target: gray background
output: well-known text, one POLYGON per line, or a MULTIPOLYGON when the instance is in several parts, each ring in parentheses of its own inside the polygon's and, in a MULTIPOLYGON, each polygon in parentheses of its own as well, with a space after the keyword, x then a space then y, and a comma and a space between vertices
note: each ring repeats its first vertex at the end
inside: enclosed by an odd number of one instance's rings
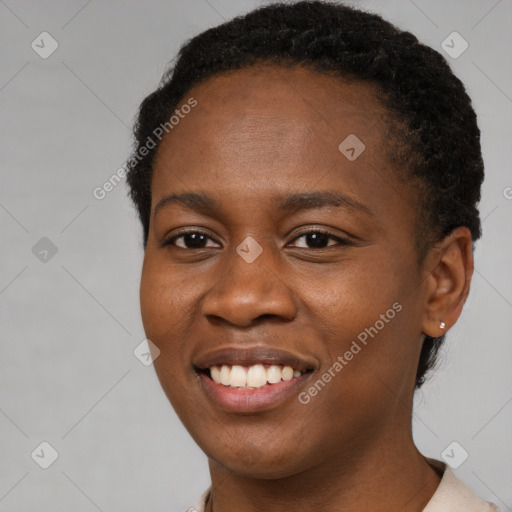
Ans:
MULTIPOLYGON (((125 162, 131 145, 130 126, 140 101, 155 87, 165 67, 186 39, 261 3, 254 0, 132 1, 22 1, 0 0, 0 101, 1 105, 0 140, 2 159, 0 199, 1 250, 0 273, 0 511, 180 511, 192 504, 209 483, 206 458, 184 430, 164 396, 151 366, 141 364, 132 351, 145 338, 139 314, 138 289, 142 258, 141 230, 122 182, 101 201, 93 198, 92 189, 103 184, 125 162), (60 457, 47 469, 41 469, 29 455, 44 440, 56 449, 60 457), (51 56, 43 60, 30 46, 43 30, 49 32, 60 46, 51 56), (57 247, 57 254, 36 257, 45 236, 57 247)), ((362 8, 378 12, 443 53, 441 42, 455 30, 469 42, 469 48, 457 59, 447 57, 457 75, 465 82, 479 117, 486 170, 481 206, 484 234, 476 249, 476 269, 472 290, 461 320, 451 332, 436 376, 417 395, 414 424, 415 438, 422 452, 437 459, 448 445, 456 440, 470 455, 455 473, 483 498, 496 502, 503 510, 512 510, 512 373, 512 298, 511 247, 512 175, 510 171, 512 130, 511 0, 447 1, 357 1, 362 8)))

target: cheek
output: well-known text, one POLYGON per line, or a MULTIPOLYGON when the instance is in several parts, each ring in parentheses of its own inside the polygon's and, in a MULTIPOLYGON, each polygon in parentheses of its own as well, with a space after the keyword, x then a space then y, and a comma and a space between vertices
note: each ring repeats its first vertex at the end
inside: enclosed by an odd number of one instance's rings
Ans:
POLYGON ((154 337, 161 329, 165 327, 167 322, 162 321, 167 317, 165 305, 165 286, 157 267, 153 263, 151 259, 146 255, 142 272, 140 287, 140 300, 142 321, 148 338, 154 337))
POLYGON ((154 342, 162 352, 179 352, 180 346, 173 341, 181 340, 183 336, 177 336, 178 332, 186 330, 186 323, 190 315, 191 305, 187 305, 189 301, 187 290, 175 282, 172 278, 173 272, 148 252, 145 257, 140 284, 140 294, 141 316, 146 336, 154 342))
POLYGON ((377 320, 380 314, 385 312, 400 296, 400 284, 395 271, 385 264, 382 258, 373 256, 371 262, 369 258, 359 258, 337 268, 323 269, 315 279, 310 275, 305 277, 307 285, 299 292, 313 312, 314 316, 322 320, 319 325, 320 329, 324 325, 336 327, 337 332, 343 337, 355 336, 362 329, 377 320), (374 260, 381 260, 377 265, 374 260))
POLYGON ((170 272, 166 264, 161 262, 149 252, 145 256, 141 279, 140 292, 141 316, 146 336, 157 346, 160 352, 153 365, 158 378, 167 397, 183 422, 187 421, 186 416, 195 400, 188 383, 195 375, 190 365, 190 350, 187 341, 188 337, 192 335, 192 329, 190 321, 193 307, 189 302, 191 297, 171 278, 177 273, 170 272))
POLYGON ((415 320, 418 316, 417 299, 415 294, 411 292, 410 282, 414 280, 413 269, 397 263, 396 258, 374 256, 370 259, 362 259, 344 271, 336 270, 330 275, 324 273, 323 278, 307 289, 308 305, 328 352, 327 365, 322 370, 343 378, 333 379, 342 396, 348 394, 362 398, 362 394, 383 392, 383 381, 393 387, 400 386, 404 378, 410 378, 415 369, 418 346, 418 334, 415 320), (335 361, 339 363, 333 368, 335 361))

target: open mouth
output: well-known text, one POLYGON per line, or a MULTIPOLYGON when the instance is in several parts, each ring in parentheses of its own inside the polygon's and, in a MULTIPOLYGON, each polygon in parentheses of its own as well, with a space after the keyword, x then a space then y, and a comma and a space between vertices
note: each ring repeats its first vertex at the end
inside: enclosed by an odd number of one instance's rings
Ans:
POLYGON ((263 345, 257 346, 248 344, 244 346, 229 345, 195 355, 192 361, 192 367, 199 379, 200 387, 209 401, 217 407, 231 413, 251 414, 275 409, 286 402, 293 404, 293 400, 319 367, 319 361, 313 357, 304 355, 293 350, 285 350, 263 345))
POLYGON ((275 384, 285 381, 285 382, 300 378, 304 374, 313 372, 310 368, 304 369, 294 368, 288 365, 270 364, 263 364, 259 363, 250 365, 236 365, 224 364, 215 365, 202 369, 196 367, 196 371, 205 375, 216 383, 231 389, 256 389, 275 384))

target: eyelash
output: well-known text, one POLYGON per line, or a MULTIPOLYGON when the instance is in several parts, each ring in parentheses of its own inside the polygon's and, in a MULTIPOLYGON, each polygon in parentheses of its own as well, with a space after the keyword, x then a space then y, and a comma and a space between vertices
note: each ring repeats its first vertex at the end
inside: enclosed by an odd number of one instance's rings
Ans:
MULTIPOLYGON (((330 239, 337 241, 338 243, 334 245, 330 245, 320 248, 310 248, 310 250, 322 250, 336 245, 347 246, 354 245, 348 238, 341 237, 327 230, 321 229, 313 229, 302 233, 295 237, 292 241, 295 241, 311 233, 326 235, 330 239)), ((193 250, 201 250, 206 249, 209 247, 197 248, 188 248, 178 247, 174 245, 173 241, 189 234, 196 234, 203 235, 216 242, 207 232, 199 230, 189 230, 164 240, 161 247, 169 246, 173 246, 177 248, 190 251, 193 250)), ((304 247, 300 247, 300 249, 304 249, 304 247)))

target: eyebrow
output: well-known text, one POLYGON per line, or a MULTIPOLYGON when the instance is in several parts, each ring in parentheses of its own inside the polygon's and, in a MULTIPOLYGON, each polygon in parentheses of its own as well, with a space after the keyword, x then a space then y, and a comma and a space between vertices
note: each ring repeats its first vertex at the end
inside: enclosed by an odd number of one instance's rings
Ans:
MULTIPOLYGON (((316 191, 291 194, 275 198, 277 211, 284 213, 294 213, 303 210, 327 207, 334 207, 343 209, 360 211, 373 216, 373 213, 367 207, 351 198, 337 191, 316 191)), ((189 193, 172 194, 166 195, 159 201, 155 207, 154 213, 155 217, 161 209, 170 205, 177 204, 206 215, 214 214, 221 211, 221 205, 217 200, 205 193, 201 192, 187 192, 189 193)))

